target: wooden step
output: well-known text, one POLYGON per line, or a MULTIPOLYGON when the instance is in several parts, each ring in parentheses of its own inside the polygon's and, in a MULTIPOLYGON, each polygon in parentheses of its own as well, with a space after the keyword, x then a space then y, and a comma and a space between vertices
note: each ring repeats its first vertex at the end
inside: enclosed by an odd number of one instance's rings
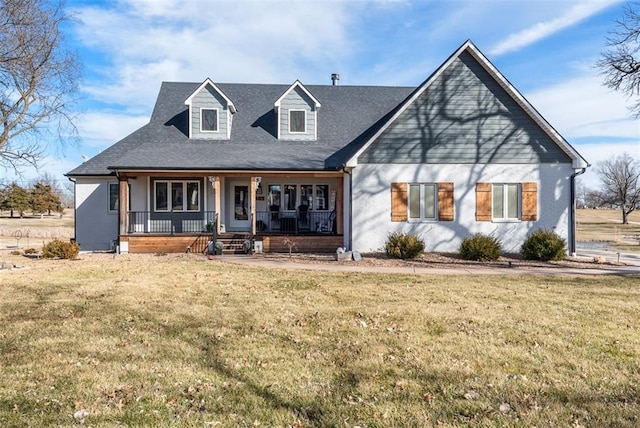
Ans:
POLYGON ((227 232, 218 235, 218 241, 223 243, 224 245, 222 253, 225 254, 245 254, 244 247, 244 242, 250 238, 250 233, 227 232))

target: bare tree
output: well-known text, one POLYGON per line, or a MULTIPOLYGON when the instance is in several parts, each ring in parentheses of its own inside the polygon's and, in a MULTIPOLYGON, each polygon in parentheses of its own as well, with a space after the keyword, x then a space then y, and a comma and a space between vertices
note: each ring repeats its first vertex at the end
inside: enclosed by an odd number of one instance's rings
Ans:
POLYGON ((627 153, 625 153, 616 157, 612 157, 604 161, 598 162, 596 168, 596 172, 600 178, 602 189, 601 194, 602 204, 610 204, 614 206, 620 206, 622 213, 622 220, 623 224, 628 224, 628 215, 632 212, 640 207, 640 162, 627 153))
POLYGON ((30 164, 35 166, 45 153, 45 141, 49 138, 64 140, 65 136, 75 134, 69 105, 77 91, 77 81, 79 77, 79 65, 75 55, 65 48, 61 26, 71 18, 64 12, 62 0, 0 0, 0 166, 13 168, 17 172, 22 165, 30 164))
POLYGON ((604 84, 608 87, 625 94, 634 100, 630 108, 631 112, 640 119, 640 3, 630 1, 625 8, 622 20, 616 21, 616 29, 610 32, 607 41, 607 50, 601 54, 600 58, 595 65, 600 69, 605 78, 604 84))

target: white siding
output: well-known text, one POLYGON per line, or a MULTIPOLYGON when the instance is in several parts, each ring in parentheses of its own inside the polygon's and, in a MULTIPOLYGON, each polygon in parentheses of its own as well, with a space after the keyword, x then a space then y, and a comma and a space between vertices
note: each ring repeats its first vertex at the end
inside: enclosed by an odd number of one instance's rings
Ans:
POLYGON ((544 228, 553 230, 568 241, 569 236, 570 176, 573 171, 568 164, 521 165, 453 165, 449 164, 411 165, 385 165, 361 164, 353 170, 352 249, 360 251, 382 251, 388 233, 399 232, 416 234, 424 239, 427 251, 457 252, 463 238, 479 232, 500 238, 504 252, 519 252, 521 244, 529 233, 539 228, 544 228), (454 182, 454 194, 455 217, 453 222, 425 222, 421 223, 391 222, 391 195, 390 188, 392 182, 454 182), (506 223, 480 222, 475 221, 476 209, 475 187, 477 182, 507 182, 511 183, 538 182, 538 220, 506 223))
POLYGON ((75 186, 76 211, 75 216, 76 240, 80 245, 81 251, 101 251, 110 250, 112 241, 116 240, 118 236, 118 212, 109 212, 109 205, 108 183, 118 183, 115 178, 108 179, 104 178, 77 178, 75 186))

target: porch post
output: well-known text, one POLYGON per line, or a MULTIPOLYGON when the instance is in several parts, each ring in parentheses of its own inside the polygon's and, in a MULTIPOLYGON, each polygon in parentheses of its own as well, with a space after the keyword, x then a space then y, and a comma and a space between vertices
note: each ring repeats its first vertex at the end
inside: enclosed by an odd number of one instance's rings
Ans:
POLYGON ((343 230, 344 218, 343 219, 344 211, 344 192, 343 183, 344 179, 342 175, 337 179, 336 192, 336 199, 335 203, 336 215, 336 234, 343 234, 343 230))
POLYGON ((260 182, 262 178, 260 177, 251 177, 250 184, 250 192, 249 199, 250 197, 250 202, 251 234, 252 236, 255 235, 256 229, 256 207, 255 209, 256 201, 256 189, 260 182))
POLYGON ((220 232, 220 225, 222 221, 221 214, 221 196, 220 187, 221 189, 220 180, 220 176, 215 176, 212 183, 214 190, 214 210, 216 214, 217 218, 214 220, 217 220, 215 225, 216 229, 216 237, 220 232))
POLYGON ((129 197, 128 177, 122 175, 118 177, 119 183, 119 235, 122 236, 127 234, 128 228, 129 197))

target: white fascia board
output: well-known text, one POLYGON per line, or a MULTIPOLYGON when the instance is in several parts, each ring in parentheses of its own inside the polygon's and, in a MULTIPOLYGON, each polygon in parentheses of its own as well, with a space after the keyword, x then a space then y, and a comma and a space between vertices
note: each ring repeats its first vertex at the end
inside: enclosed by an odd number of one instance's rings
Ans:
POLYGON ((223 91, 221 91, 208 77, 203 83, 199 85, 197 89, 185 100, 185 104, 191 107, 193 99, 196 95, 208 85, 212 87, 227 103, 229 111, 234 114, 237 110, 231 99, 226 96, 223 91))
POLYGON ((296 87, 298 87, 313 101, 315 108, 320 108, 321 106, 320 102, 313 96, 299 80, 296 80, 276 101, 274 104, 275 107, 279 107, 283 99, 296 87))

